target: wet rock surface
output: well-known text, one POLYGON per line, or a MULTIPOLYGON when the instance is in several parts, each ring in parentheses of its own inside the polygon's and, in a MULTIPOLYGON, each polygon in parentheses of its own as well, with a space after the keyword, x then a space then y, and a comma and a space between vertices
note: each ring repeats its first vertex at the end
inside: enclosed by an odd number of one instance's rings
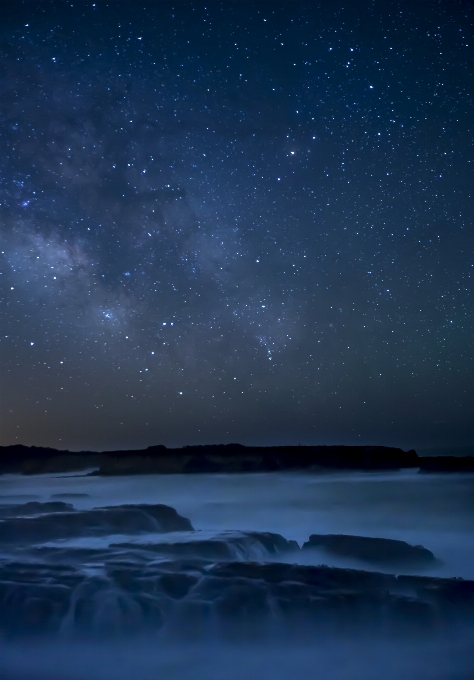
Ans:
MULTIPOLYGON (((159 504, 154 505, 140 504, 106 507, 83 511, 76 510, 72 507, 58 501, 54 503, 55 511, 28 517, 21 516, 24 511, 18 506, 7 511, 11 513, 19 512, 20 516, 11 516, 0 523, 0 544, 34 543, 85 536, 103 536, 116 533, 168 532, 193 530, 191 522, 178 514, 174 508, 159 504), (63 506, 63 512, 57 509, 58 504, 63 506)), ((51 504, 38 504, 34 506, 50 506, 51 504)))
POLYGON ((437 456, 429 457, 419 457, 419 468, 420 473, 474 473, 474 456, 437 456))
POLYGON ((299 546, 296 541, 289 541, 278 534, 266 532, 226 532, 207 538, 201 536, 200 532, 196 532, 191 536, 186 536, 186 540, 148 544, 143 543, 138 546, 134 543, 111 544, 110 548, 137 550, 175 558, 186 557, 193 557, 218 561, 236 559, 261 559, 265 560, 277 555, 299 550, 299 546))
POLYGON ((44 502, 31 501, 22 504, 14 505, 0 505, 0 519, 12 517, 22 517, 61 512, 74 511, 73 504, 58 501, 44 502))
MULTIPOLYGON (((277 630, 287 637, 344 631, 355 633, 361 629, 392 634, 400 630, 429 634, 454 629, 459 623, 474 626, 474 581, 408 575, 398 576, 373 571, 283 563, 282 558, 301 551, 297 543, 272 532, 228 531, 212 535, 194 530, 190 521, 168 506, 140 504, 77 510, 62 502, 17 504, 0 522, 0 630, 6 639, 47 634, 76 637, 109 638, 161 631, 184 636, 241 636, 270 635, 277 630), (118 533, 127 534, 129 541, 75 544, 74 539, 86 536, 96 539, 118 533)), ((395 550, 397 555, 426 550, 398 541, 357 538, 357 545, 370 546, 370 550, 395 550)), ((313 535, 306 545, 320 545, 318 535, 313 535)))
POLYGON ((463 621, 472 621, 474 614, 474 581, 398 576, 321 566, 311 567, 278 563, 234 562, 210 564, 205 561, 168 561, 138 566, 113 560, 94 573, 87 569, 40 563, 4 562, 0 567, 0 627, 6 636, 53 632, 107 636, 136 633, 172 626, 198 634, 215 633, 215 624, 240 632, 270 629, 274 626, 289 627, 296 620, 313 630, 334 631, 343 628, 355 632, 359 626, 397 631, 408 628, 420 632, 434 632, 463 621))
POLYGON ((314 548, 321 548, 328 553, 343 557, 355 558, 361 561, 373 564, 412 567, 420 567, 434 565, 437 561, 433 553, 422 546, 413 546, 403 541, 390 539, 337 534, 312 534, 302 547, 306 550, 314 548))

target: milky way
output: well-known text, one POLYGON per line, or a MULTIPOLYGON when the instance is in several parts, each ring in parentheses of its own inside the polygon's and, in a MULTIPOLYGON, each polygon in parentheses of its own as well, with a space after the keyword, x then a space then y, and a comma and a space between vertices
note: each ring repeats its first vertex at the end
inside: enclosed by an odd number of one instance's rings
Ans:
POLYGON ((98 449, 240 441, 244 443, 376 443, 416 446, 472 442, 473 366, 474 137, 473 130, 474 9, 472 3, 443 0, 436 2, 226 2, 29 2, 7 3, 0 31, 2 47, 0 199, 2 241, 1 322, 2 442, 98 449))

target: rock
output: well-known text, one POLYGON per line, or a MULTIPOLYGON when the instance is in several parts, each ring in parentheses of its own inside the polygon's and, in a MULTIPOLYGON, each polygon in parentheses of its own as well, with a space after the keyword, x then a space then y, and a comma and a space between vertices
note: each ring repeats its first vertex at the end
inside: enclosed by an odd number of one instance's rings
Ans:
POLYGON ((0 472, 21 472, 25 474, 34 474, 94 468, 100 468, 91 474, 109 475, 152 474, 234 472, 246 472, 326 468, 332 469, 383 470, 418 466, 418 456, 414 450, 404 451, 398 448, 379 446, 291 446, 249 447, 236 444, 187 446, 177 449, 168 449, 161 445, 153 446, 140 450, 113 451, 104 453, 84 452, 75 454, 65 451, 17 445, 0 448, 0 472))
POLYGON ((72 595, 69 610, 64 623, 63 629, 103 636, 114 636, 126 633, 128 635, 142 628, 143 620, 143 610, 139 603, 130 594, 114 585, 110 580, 99 577, 92 577, 82 582, 75 590, 72 595))
POLYGON ((75 570, 68 567, 57 567, 46 565, 35 565, 12 562, 0 565, 0 629, 10 636, 29 634, 43 634, 58 631, 62 622, 68 611, 70 597, 73 590, 84 577, 75 570))
POLYGON ((317 588, 320 591, 348 590, 369 592, 379 590, 388 591, 397 587, 396 577, 391 575, 360 570, 329 567, 324 565, 315 567, 275 562, 264 564, 253 562, 229 562, 231 563, 213 565, 207 572, 217 577, 236 578, 264 579, 268 584, 290 581, 317 588))
POLYGON ((225 561, 237 559, 254 560, 261 559, 265 560, 272 556, 292 551, 299 551, 299 547, 296 541, 289 541, 280 535, 267 532, 245 532, 229 531, 206 538, 202 537, 201 532, 196 532, 183 540, 166 543, 161 541, 150 544, 125 543, 111 544, 111 549, 119 548, 136 551, 147 551, 153 554, 170 556, 175 558, 194 557, 208 560, 225 561))
POLYGON ((474 456, 436 456, 432 457, 419 457, 419 471, 423 473, 432 473, 449 472, 456 473, 474 472, 474 456))
POLYGON ((26 475, 50 473, 56 473, 78 471, 98 466, 100 463, 100 458, 99 454, 78 455, 72 454, 63 454, 41 459, 37 458, 28 459, 22 462, 21 469, 22 474, 26 475))
POLYGON ((395 469, 417 466, 418 457, 414 449, 406 452, 399 448, 379 446, 303 446, 247 447, 236 444, 223 445, 186 446, 180 449, 167 449, 163 447, 151 447, 143 451, 125 452, 118 451, 102 454, 99 470, 92 474, 109 475, 133 474, 202 473, 234 473, 285 470, 324 468, 374 470, 395 469))
POLYGON ((70 589, 56 585, 42 586, 23 585, 10 588, 5 596, 0 585, 0 595, 2 606, 0 617, 0 626, 10 634, 40 633, 42 634, 57 631, 67 611, 70 594, 70 589))
POLYGON ((303 544, 302 549, 321 548, 330 554, 341 557, 354 558, 372 564, 411 567, 420 567, 433 566, 437 561, 432 552, 421 546, 413 546, 403 541, 383 538, 377 538, 346 535, 326 534, 312 534, 308 541, 303 544))
POLYGON ((158 525, 158 531, 164 532, 183 531, 194 531, 193 527, 189 519, 182 517, 173 507, 162 504, 126 504, 118 506, 107 506, 95 509, 88 512, 103 512, 119 524, 122 520, 126 526, 131 521, 133 525, 136 516, 139 525, 142 512, 147 517, 152 518, 158 525))
POLYGON ((433 604, 442 609, 445 615, 454 618, 464 614, 468 616, 473 616, 474 612, 474 581, 466 580, 459 578, 433 578, 421 576, 408 576, 402 575, 398 577, 397 582, 401 590, 409 594, 425 601, 433 604))
POLYGON ((155 505, 138 504, 107 507, 81 511, 58 512, 31 517, 16 517, 3 520, 0 526, 0 544, 10 543, 30 543, 35 544, 47 541, 85 536, 103 536, 114 533, 135 534, 146 532, 162 532, 185 531, 193 530, 191 522, 177 513, 175 509, 168 506, 159 504, 155 505))
POLYGON ((74 511, 72 504, 59 501, 52 501, 44 503, 33 501, 22 504, 14 505, 6 505, 0 506, 0 518, 17 517, 31 516, 35 515, 69 511, 70 512, 74 511))
POLYGON ((198 580, 196 576, 184 573, 168 573, 161 576, 160 575, 159 584, 164 593, 174 599, 181 599, 187 595, 191 587, 195 585, 198 580))
POLYGON ((161 453, 158 455, 150 455, 147 450, 144 455, 136 455, 119 456, 110 454, 102 456, 99 472, 93 473, 107 476, 112 475, 153 474, 175 474, 183 472, 185 464, 189 457, 165 455, 161 453))
POLYGON ((58 632, 63 636, 80 634, 93 637, 122 636, 176 625, 176 634, 185 629, 193 635, 251 635, 278 630, 286 636, 306 634, 311 637, 321 632, 342 631, 352 634, 368 629, 374 632, 417 631, 431 634, 438 629, 457 631, 461 623, 472 622, 474 614, 474 581, 410 576, 393 576, 381 573, 321 566, 315 567, 279 563, 235 562, 212 564, 194 561, 150 562, 140 566, 123 562, 120 566, 106 565, 101 575, 91 575, 79 568, 47 564, 12 562, 0 564, 0 627, 7 637, 58 632))

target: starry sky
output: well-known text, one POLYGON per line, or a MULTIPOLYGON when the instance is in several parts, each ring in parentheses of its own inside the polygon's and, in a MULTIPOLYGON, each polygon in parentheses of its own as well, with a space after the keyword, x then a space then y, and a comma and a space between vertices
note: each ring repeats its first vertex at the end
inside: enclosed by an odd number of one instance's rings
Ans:
POLYGON ((370 443, 414 447, 469 444, 474 440, 473 284, 474 270, 474 3, 463 0, 284 1, 134 2, 17 0, 2 8, 0 117, 1 323, 1 442, 96 450, 205 443, 282 444, 370 443))

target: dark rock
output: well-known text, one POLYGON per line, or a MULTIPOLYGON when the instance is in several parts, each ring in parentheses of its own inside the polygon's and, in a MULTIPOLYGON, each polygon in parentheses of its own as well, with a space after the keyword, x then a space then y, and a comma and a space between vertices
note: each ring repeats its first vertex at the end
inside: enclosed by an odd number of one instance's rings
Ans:
POLYGON ((111 544, 111 548, 123 548, 131 550, 138 550, 147 551, 153 554, 171 556, 176 558, 183 557, 195 557, 210 560, 228 561, 235 559, 266 559, 271 556, 291 551, 299 551, 299 547, 296 541, 289 541, 280 535, 267 532, 227 532, 208 538, 201 538, 199 531, 186 539, 170 543, 158 542, 151 544, 122 543, 116 544, 111 544))
POLYGON ((299 552, 299 547, 297 542, 293 540, 288 540, 279 534, 270 532, 245 532, 245 536, 249 537, 261 544, 270 555, 275 555, 295 550, 299 552))
POLYGON ((174 599, 181 599, 187 595, 191 587, 195 585, 198 580, 196 576, 184 573, 168 573, 160 576, 159 583, 165 594, 174 599))
POLYGON ((88 468, 97 467, 100 463, 100 454, 77 455, 73 454, 63 454, 61 455, 56 455, 45 458, 31 458, 23 461, 21 465, 21 473, 25 475, 68 472, 83 470, 88 468))
POLYGON ((185 473, 209 473, 218 472, 222 470, 222 465, 217 461, 211 460, 208 456, 202 455, 191 456, 184 466, 182 471, 185 473))
POLYGON ((0 626, 3 630, 7 630, 10 635, 30 633, 45 633, 57 631, 68 609, 70 589, 59 585, 43 585, 37 586, 29 584, 18 584, 14 586, 10 585, 5 593, 4 584, 0 583, 0 599, 1 603, 0 626))
POLYGON ((38 584, 55 582, 72 587, 76 586, 84 577, 77 569, 68 565, 59 565, 40 563, 33 563, 17 561, 3 561, 0 565, 0 582, 7 584, 11 582, 27 584, 27 583, 38 584))
POLYGON ((399 587, 417 598, 435 605, 444 612, 444 615, 454 618, 464 614, 468 615, 472 617, 474 614, 474 581, 465 580, 460 578, 433 578, 421 576, 411 576, 400 575, 397 580, 399 587))
POLYGON ((227 578, 231 577, 236 578, 240 577, 254 579, 262 579, 269 583, 280 583, 286 581, 296 582, 316 588, 320 591, 349 590, 362 591, 366 592, 380 590, 388 591, 395 588, 397 583, 395 576, 374 572, 351 569, 345 569, 322 566, 316 567, 282 563, 277 562, 264 564, 253 562, 233 562, 225 564, 216 564, 209 569, 208 573, 217 576, 227 578))
MULTIPOLYGON (((106 506, 102 508, 93 509, 90 513, 96 511, 108 513, 113 518, 117 517, 118 521, 122 520, 127 526, 130 516, 132 524, 134 523, 135 513, 142 513, 156 522, 161 532, 185 531, 194 531, 190 520, 181 516, 173 507, 162 504, 126 504, 118 506, 106 506)), ((138 523, 140 523, 141 514, 137 514, 138 523)))
POLYGON ((139 631, 143 626, 143 610, 138 601, 125 591, 118 588, 107 579, 97 577, 85 580, 76 588, 71 598, 70 609, 66 618, 65 625, 75 632, 91 633, 102 636, 113 636, 126 633, 128 635, 139 631))
POLYGON ((419 471, 425 473, 433 473, 448 472, 455 473, 474 472, 474 456, 436 456, 432 457, 419 457, 419 471))
POLYGON ((235 636, 253 639, 265 631, 276 612, 276 606, 267 585, 263 581, 240 578, 234 578, 230 579, 204 575, 194 587, 184 603, 197 602, 199 607, 194 611, 195 625, 200 611, 203 618, 200 627, 202 631, 196 630, 195 635, 207 634, 213 630, 209 625, 214 620, 218 626, 217 634, 222 637, 235 636))
POLYGON ((168 449, 163 446, 153 446, 143 450, 114 451, 103 453, 84 452, 78 453, 22 446, 0 447, 0 472, 21 472, 25 474, 33 474, 85 469, 93 467, 100 469, 92 474, 111 475, 150 474, 229 472, 246 472, 326 468, 333 469, 381 470, 418 466, 418 457, 414 449, 407 452, 399 448, 379 446, 301 446, 247 447, 237 444, 221 445, 189 446, 178 449, 168 449))
POLYGON ((58 630, 67 612, 72 591, 84 577, 69 567, 57 567, 46 565, 35 565, 12 562, 0 565, 0 629, 8 635, 18 635, 54 632, 58 630))
POLYGON ((346 535, 326 534, 328 535, 314 534, 303 544, 302 549, 321 548, 328 553, 341 557, 354 558, 370 563, 385 565, 412 567, 432 566, 437 561, 432 552, 421 546, 413 546, 403 541, 383 538, 377 538, 346 535))
POLYGON ((412 450, 406 452, 398 448, 378 446, 310 446, 248 447, 233 445, 189 446, 179 449, 166 449, 162 447, 154 447, 143 451, 129 452, 113 452, 102 455, 100 469, 96 474, 110 475, 117 474, 171 473, 182 472, 186 473, 249 472, 304 469, 319 467, 341 469, 360 469, 365 470, 398 469, 404 467, 416 467, 418 459, 416 452, 412 450))
POLYGON ((216 612, 222 617, 227 618, 238 619, 240 623, 243 619, 247 625, 255 622, 255 618, 267 615, 270 611, 269 603, 267 597, 267 589, 264 584, 253 581, 241 580, 243 581, 233 583, 227 587, 216 601, 216 612))
POLYGON ((164 455, 160 452, 154 454, 147 449, 144 455, 139 455, 139 452, 133 455, 121 456, 110 454, 102 456, 99 472, 93 473, 107 476, 112 475, 155 474, 175 474, 183 472, 188 457, 182 456, 164 455))
POLYGON ((474 614, 474 581, 408 576, 397 577, 374 572, 276 563, 234 562, 212 565, 190 561, 160 563, 155 561, 141 566, 124 564, 118 568, 107 564, 101 576, 91 576, 78 569, 59 565, 10 562, 0 564, 0 628, 8 636, 57 632, 97 637, 129 635, 172 625, 195 636, 209 633, 246 635, 273 630, 276 623, 288 635, 300 635, 303 629, 310 637, 319 632, 344 631, 350 633, 369 628, 374 632, 413 631, 431 633, 439 627, 455 631, 460 622, 472 622, 474 614))
POLYGON ((0 506, 0 518, 32 516, 35 515, 62 512, 73 512, 74 508, 71 504, 59 501, 52 501, 44 503, 33 501, 31 501, 26 503, 17 505, 6 505, 0 506))
POLYGON ((127 533, 189 531, 194 529, 189 520, 179 515, 176 510, 168 506, 159 504, 155 505, 127 505, 97 508, 91 510, 59 512, 32 517, 17 517, 3 520, 1 524, 0 543, 30 543, 35 544, 46 541, 84 536, 102 536, 115 533, 127 533))
POLYGON ((12 445, 8 446, 0 447, 0 473, 11 472, 17 473, 22 471, 22 466, 26 464, 26 460, 35 461, 39 470, 44 462, 55 457, 69 454, 69 451, 59 451, 53 448, 39 447, 30 447, 22 445, 12 445))
POLYGON ((146 593, 140 593, 136 595, 136 600, 141 608, 143 615, 143 622, 146 628, 153 630, 157 630, 161 628, 164 622, 164 617, 162 609, 162 599, 152 594, 146 593))

